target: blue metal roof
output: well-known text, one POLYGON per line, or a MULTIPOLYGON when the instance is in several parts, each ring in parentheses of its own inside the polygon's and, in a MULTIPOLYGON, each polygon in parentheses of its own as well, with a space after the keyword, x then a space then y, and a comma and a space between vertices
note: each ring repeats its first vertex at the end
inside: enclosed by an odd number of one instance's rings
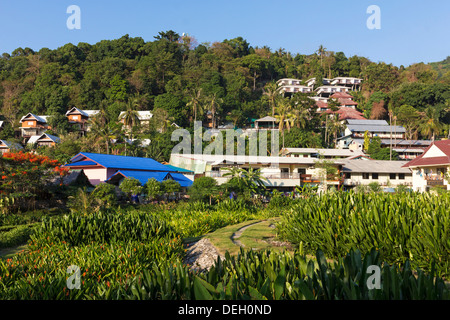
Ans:
POLYGON ((169 174, 169 172, 159 172, 143 171, 121 170, 120 170, 110 177, 107 181, 111 180, 112 178, 120 174, 125 177, 128 178, 134 178, 140 181, 143 186, 149 179, 154 178, 159 182, 161 182, 166 179, 169 174))
POLYGON ((187 169, 186 169, 174 166, 167 164, 165 166, 170 168, 176 171, 176 172, 189 173, 193 173, 195 172, 187 169))
POLYGON ((181 187, 188 187, 192 185, 193 184, 192 180, 189 179, 184 176, 183 174, 179 173, 170 173, 170 177, 171 175, 173 179, 179 183, 181 187))
POLYGON ((139 170, 159 171, 170 172, 175 172, 177 171, 160 163, 150 158, 135 157, 112 155, 92 153, 88 153, 82 152, 73 157, 70 162, 74 163, 86 160, 91 160, 97 163, 106 168, 126 169, 139 170))
POLYGON ((80 161, 69 164, 63 165, 66 166, 70 167, 79 166, 93 166, 97 165, 97 163, 93 161, 85 160, 84 161, 80 161))

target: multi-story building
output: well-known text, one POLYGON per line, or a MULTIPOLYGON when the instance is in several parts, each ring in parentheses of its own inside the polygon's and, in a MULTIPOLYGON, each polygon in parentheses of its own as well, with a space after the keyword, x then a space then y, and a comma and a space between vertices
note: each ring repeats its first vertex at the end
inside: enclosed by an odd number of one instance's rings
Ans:
POLYGON ((305 85, 303 85, 301 80, 284 78, 277 81, 279 88, 280 93, 286 93, 291 94, 299 92, 304 93, 310 93, 313 91, 312 87, 305 85))
POLYGON ((374 182, 378 183, 382 187, 396 187, 400 185, 403 185, 407 187, 412 187, 412 173, 406 168, 401 167, 407 163, 407 161, 392 161, 370 160, 351 160, 345 159, 343 164, 344 186, 347 190, 360 185, 368 185, 374 182))
MULTIPOLYGON (((244 169, 260 169, 265 186, 270 189, 277 189, 281 191, 293 191, 296 186, 302 186, 306 184, 318 185, 325 183, 329 186, 333 186, 340 188, 342 184, 342 180, 339 176, 334 180, 326 180, 325 175, 325 170, 319 166, 321 160, 316 158, 283 157, 273 156, 252 156, 220 155, 184 154, 172 154, 169 163, 177 167, 186 169, 194 172, 196 178, 200 176, 207 176, 215 178, 219 185, 228 181, 231 178, 225 174, 229 172, 228 168, 237 166, 244 169)), ((342 169, 342 163, 337 160, 330 160, 332 165, 340 172, 342 169)))
POLYGON ((47 122, 47 118, 50 116, 40 116, 36 115, 29 113, 22 117, 20 121, 21 125, 21 136, 26 139, 30 138, 32 136, 41 135, 50 128, 47 122))
MULTIPOLYGON (((230 177, 226 175, 228 167, 238 167, 246 169, 252 168, 261 170, 261 176, 265 179, 264 183, 267 188, 283 191, 293 191, 296 186, 302 186, 306 184, 319 186, 324 184, 338 188, 351 189, 359 185, 368 185, 376 181, 382 187, 395 187, 401 185, 412 187, 412 175, 410 171, 402 167, 407 162, 403 161, 377 161, 361 154, 343 158, 346 154, 339 154, 325 160, 316 158, 318 149, 308 152, 303 152, 301 156, 262 157, 254 156, 236 156, 189 154, 171 154, 170 164, 193 171, 196 177, 203 176, 214 177, 219 184, 227 182, 230 177), (335 180, 326 179, 324 170, 323 161, 337 169, 338 177, 334 177, 335 180)), ((325 153, 333 154, 337 150, 329 149, 325 153)))
POLYGON ((78 129, 83 135, 88 131, 89 131, 89 119, 99 113, 99 110, 82 110, 75 107, 74 107, 65 113, 68 118, 68 121, 78 129))
POLYGON ((440 141, 434 141, 421 155, 403 165, 403 167, 411 171, 413 183, 413 190, 415 191, 424 192, 433 187, 439 187, 450 191, 449 171, 450 173, 450 140, 442 140, 440 141))
POLYGON ((359 150, 341 149, 336 149, 314 148, 285 148, 280 151, 281 156, 290 157, 310 158, 333 159, 344 159, 357 156, 364 155, 364 152, 359 150))
POLYGON ((358 90, 359 90, 362 82, 362 79, 351 77, 335 77, 337 78, 333 78, 330 82, 331 85, 342 86, 346 86, 352 89, 353 91, 358 90))
POLYGON ((346 128, 343 136, 350 136, 353 138, 363 138, 366 131, 369 133, 369 137, 373 137, 377 136, 382 139, 391 138, 399 139, 404 139, 406 130, 403 126, 391 126, 384 120, 358 120, 350 119, 346 121, 346 128))
POLYGON ((313 91, 315 91, 317 96, 321 97, 325 97, 327 98, 336 93, 345 93, 351 90, 351 88, 344 86, 333 86, 329 85, 327 86, 322 86, 318 87, 313 91))

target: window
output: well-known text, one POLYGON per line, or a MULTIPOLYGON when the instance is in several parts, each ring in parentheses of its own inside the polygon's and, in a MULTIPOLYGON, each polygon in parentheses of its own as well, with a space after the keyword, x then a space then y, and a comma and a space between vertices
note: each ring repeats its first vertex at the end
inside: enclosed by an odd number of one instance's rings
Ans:
POLYGON ((399 178, 400 180, 404 180, 405 178, 405 174, 403 173, 399 173, 399 178))
POLYGON ((351 179, 351 173, 350 172, 346 172, 345 175, 345 179, 351 179))
POLYGON ((78 120, 78 115, 76 115, 72 117, 74 121, 75 120, 78 120))
POLYGON ((378 178, 378 173, 372 173, 372 179, 377 180, 378 178))
POLYGON ((27 122, 29 126, 31 126, 35 123, 33 121, 29 121, 27 122))
POLYGON ((369 173, 363 173, 362 176, 363 179, 369 179, 369 173))
POLYGON ((395 180, 396 178, 396 173, 390 173, 389 177, 390 179, 391 180, 395 180))

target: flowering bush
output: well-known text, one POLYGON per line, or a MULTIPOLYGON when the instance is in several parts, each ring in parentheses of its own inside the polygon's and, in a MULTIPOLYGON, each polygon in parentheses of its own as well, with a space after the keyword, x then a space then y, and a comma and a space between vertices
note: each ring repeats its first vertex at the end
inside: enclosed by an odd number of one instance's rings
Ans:
POLYGON ((17 199, 13 202, 9 200, 9 210, 19 206, 28 208, 35 199, 40 197, 45 193, 46 185, 56 178, 60 179, 59 184, 62 185, 62 178, 67 174, 68 169, 60 166, 59 162, 48 157, 31 153, 21 151, 16 153, 11 152, 5 153, 0 158, 0 198, 17 199))

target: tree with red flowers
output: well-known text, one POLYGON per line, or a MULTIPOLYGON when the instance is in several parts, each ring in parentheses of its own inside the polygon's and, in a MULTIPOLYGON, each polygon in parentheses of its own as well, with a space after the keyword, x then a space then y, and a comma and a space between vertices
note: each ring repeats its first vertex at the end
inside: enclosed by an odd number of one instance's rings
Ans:
POLYGON ((62 183, 62 178, 67 174, 68 169, 61 166, 59 162, 48 157, 31 153, 21 151, 16 153, 9 152, 0 157, 0 198, 7 199, 4 203, 8 203, 11 211, 19 207, 28 209, 34 206, 35 201, 43 196, 48 188, 49 183, 57 178, 61 179, 59 183, 62 183))

